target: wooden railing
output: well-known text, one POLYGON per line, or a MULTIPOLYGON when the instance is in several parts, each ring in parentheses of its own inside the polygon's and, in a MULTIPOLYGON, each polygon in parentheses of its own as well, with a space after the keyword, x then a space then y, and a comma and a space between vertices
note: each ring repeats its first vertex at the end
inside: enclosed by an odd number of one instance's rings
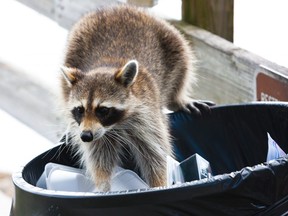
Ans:
MULTIPOLYGON (((230 41, 234 39, 231 35, 231 23, 227 21, 224 26, 228 27, 226 33, 221 37, 211 33, 215 31, 219 36, 222 33, 217 33, 218 29, 224 29, 223 25, 218 27, 212 25, 212 29, 204 23, 203 27, 210 31, 182 22, 171 21, 184 35, 191 44, 198 59, 198 85, 195 89, 195 98, 212 100, 219 104, 243 103, 258 100, 288 100, 288 69, 276 64, 235 46, 230 41)), ((70 29, 74 22, 79 19, 82 15, 94 9, 99 6, 99 2, 107 4, 117 0, 102 1, 90 0, 77 1, 79 0, 17 0, 23 3, 52 19, 60 25, 68 29, 70 29)), ((24 106, 30 107, 31 110, 26 112, 26 116, 36 112, 39 115, 45 116, 51 114, 43 113, 37 111, 43 106, 37 102, 37 97, 35 100, 27 102, 23 101, 23 104, 30 103, 24 106)), ((183 0, 183 4, 193 3, 198 7, 196 3, 199 0, 183 0)), ((40 124, 33 123, 33 118, 31 118, 31 126, 39 130, 40 124)), ((188 19, 197 20, 200 15, 196 14, 188 19)), ((52 117, 54 123, 58 121, 56 116, 52 117)), ((0 82, 0 89, 4 88, 3 82, 0 82)), ((38 98, 40 102, 42 96, 35 94, 38 98)), ((9 89, 6 84, 6 92, 14 89, 9 89)), ((226 19, 220 16, 218 21, 226 19)), ((217 6, 211 6, 212 11, 217 6)), ((201 2, 215 2, 207 0, 201 2)), ((199 21, 197 25, 203 25, 199 21)), ((194 11, 198 9, 189 8, 194 11)), ((15 112, 18 116, 21 114, 15 112)), ((200 7, 205 7, 201 4, 200 7)))

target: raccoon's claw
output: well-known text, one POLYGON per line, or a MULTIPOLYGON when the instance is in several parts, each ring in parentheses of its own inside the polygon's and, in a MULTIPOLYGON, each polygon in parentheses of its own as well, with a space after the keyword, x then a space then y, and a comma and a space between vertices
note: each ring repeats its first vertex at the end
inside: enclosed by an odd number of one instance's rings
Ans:
POLYGON ((202 114, 210 114, 211 112, 211 111, 210 107, 215 105, 215 103, 211 101, 194 100, 189 103, 188 103, 184 109, 187 112, 192 114, 193 115, 198 116, 202 116, 202 114))

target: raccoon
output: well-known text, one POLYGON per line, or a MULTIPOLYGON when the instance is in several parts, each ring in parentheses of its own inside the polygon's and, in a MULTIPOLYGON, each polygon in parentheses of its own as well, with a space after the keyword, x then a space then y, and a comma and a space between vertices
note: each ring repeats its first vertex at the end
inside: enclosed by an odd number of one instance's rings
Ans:
POLYGON ((64 110, 66 114, 73 145, 77 146, 81 160, 98 189, 109 192, 111 175, 114 167, 122 164, 124 152, 129 152, 142 178, 152 187, 166 186, 166 156, 173 156, 167 116, 163 113, 164 106, 172 111, 183 110, 198 114, 209 109, 208 104, 197 101, 191 99, 192 87, 195 81, 194 66, 194 56, 183 36, 171 25, 165 21, 151 15, 142 9, 134 7, 121 5, 112 7, 99 9, 81 18, 73 27, 68 37, 67 48, 62 72, 61 83, 64 110))

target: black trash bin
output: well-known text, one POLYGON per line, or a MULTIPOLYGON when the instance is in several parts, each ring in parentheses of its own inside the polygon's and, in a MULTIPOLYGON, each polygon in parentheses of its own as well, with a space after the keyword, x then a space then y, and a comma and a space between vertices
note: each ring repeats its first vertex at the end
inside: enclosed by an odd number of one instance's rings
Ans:
POLYGON ((10 215, 21 216, 44 215, 59 216, 126 215, 221 215, 283 215, 288 214, 288 157, 283 157, 266 163, 267 149, 267 131, 286 153, 288 152, 288 103, 254 103, 248 104, 213 107, 211 115, 194 117, 186 113, 180 112, 170 114, 171 132, 174 142, 174 148, 178 161, 182 161, 196 152, 210 162, 214 177, 196 181, 188 182, 178 186, 131 191, 126 191, 103 193, 79 193, 51 191, 35 187, 36 183, 48 162, 53 162, 77 167, 77 160, 71 156, 71 148, 64 144, 56 147, 40 155, 27 164, 21 171, 12 175, 16 190, 10 215))

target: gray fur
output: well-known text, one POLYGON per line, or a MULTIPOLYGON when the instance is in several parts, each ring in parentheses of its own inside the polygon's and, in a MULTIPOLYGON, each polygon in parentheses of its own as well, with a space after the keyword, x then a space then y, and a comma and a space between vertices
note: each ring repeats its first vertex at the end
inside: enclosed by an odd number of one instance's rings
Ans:
POLYGON ((63 100, 73 140, 73 144, 77 146, 83 162, 96 185, 104 191, 110 189, 109 181, 112 170, 116 165, 121 165, 121 155, 124 149, 128 149, 133 157, 142 177, 149 185, 153 187, 166 185, 166 156, 173 156, 169 133, 167 117, 162 113, 163 106, 173 110, 183 109, 189 103, 192 84, 195 80, 193 69, 194 57, 187 43, 179 32, 172 26, 166 22, 156 18, 137 8, 125 6, 117 6, 96 11, 85 16, 74 26, 69 35, 65 62, 64 75, 62 79, 62 86, 63 100), (101 116, 95 117, 95 112, 102 106, 109 108, 109 115, 115 118, 105 122, 101 116), (82 142, 79 136, 84 129, 99 135, 91 142, 82 142), (77 118, 82 122, 76 123, 69 110, 81 105, 86 111, 77 118), (121 117, 111 115, 112 110, 115 113, 121 113, 121 117))

